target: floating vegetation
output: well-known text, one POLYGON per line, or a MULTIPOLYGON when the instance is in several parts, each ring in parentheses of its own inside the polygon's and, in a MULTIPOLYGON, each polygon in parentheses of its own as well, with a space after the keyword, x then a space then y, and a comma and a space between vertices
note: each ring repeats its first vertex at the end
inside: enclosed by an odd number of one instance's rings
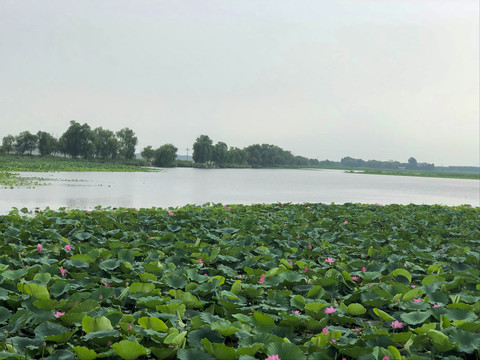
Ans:
POLYGON ((40 185, 49 185, 46 181, 50 181, 51 179, 42 178, 38 177, 24 177, 19 175, 19 174, 7 171, 0 171, 0 188, 7 189, 9 188, 12 189, 16 187, 22 187, 33 188, 40 185))
POLYGON ((55 359, 93 359, 97 358, 128 359, 264 360, 375 359, 455 359, 478 358, 480 347, 480 222, 480 208, 415 205, 375 205, 274 204, 249 206, 235 205, 189 206, 167 209, 144 209, 46 210, 30 215, 15 210, 0 218, 0 318, 1 358, 16 359, 50 358, 55 359))

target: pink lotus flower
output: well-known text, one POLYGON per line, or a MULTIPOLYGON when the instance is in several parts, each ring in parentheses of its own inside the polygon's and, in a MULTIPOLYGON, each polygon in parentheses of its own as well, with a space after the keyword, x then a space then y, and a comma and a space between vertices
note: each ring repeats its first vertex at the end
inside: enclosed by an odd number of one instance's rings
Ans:
POLYGON ((301 312, 298 310, 293 311, 292 309, 292 314, 301 315, 301 312))
POLYGON ((408 264, 404 263, 404 267, 407 267, 407 265, 408 264))
POLYGON ((293 262, 291 261, 288 263, 292 266, 293 266, 293 262))
POLYGON ((399 329, 403 328, 403 322, 398 322, 400 321, 396 320, 391 323, 391 327, 394 329, 399 329))
POLYGON ((152 237, 149 237, 148 240, 151 241, 152 239, 152 237))
POLYGON ((62 268, 60 268, 61 275, 64 276, 65 276, 67 272, 68 271, 62 268))
POLYGON ((71 251, 72 249, 71 245, 67 244, 64 246, 64 249, 67 251, 71 251))
POLYGON ((242 278, 242 274, 238 274, 238 278, 241 279, 242 278))
POLYGON ((444 251, 444 250, 442 249, 440 250, 443 255, 444 251))
POLYGON ((354 282, 357 282, 359 280, 358 276, 353 276, 351 277, 354 282))
POLYGON ((343 224, 346 225, 350 223, 348 221, 344 221, 343 224))
POLYGON ((86 211, 86 214, 91 214, 91 211, 86 211))
POLYGON ((322 334, 325 335, 329 334, 328 333, 328 329, 327 328, 323 328, 322 330, 322 334))
POLYGON ((111 287, 111 284, 105 283, 104 282, 104 286, 107 287, 111 287))
POLYGON ((280 355, 270 355, 272 356, 268 356, 265 360, 280 360, 282 359, 278 356, 280 355))
POLYGON ((327 257, 327 259, 325 259, 325 262, 329 263, 331 265, 336 261, 332 258, 331 257, 327 257))
POLYGON ((361 270, 362 272, 366 272, 366 269, 364 265, 361 270))
POLYGON ((258 283, 263 284, 265 280, 265 274, 262 274, 259 281, 258 282, 258 283))
POLYGON ((413 301, 419 303, 423 301, 421 298, 414 298, 413 301))
POLYGON ((168 215, 170 216, 174 216, 174 213, 170 211, 168 211, 168 215))
POLYGON ((202 259, 198 259, 199 264, 203 264, 203 260, 202 259))
POLYGON ((64 315, 66 313, 58 311, 53 315, 57 318, 64 315))
POLYGON ((337 342, 336 339, 332 339, 331 341, 332 343, 336 343, 337 342))
POLYGON ((38 243, 37 246, 37 251, 40 253, 42 250, 42 244, 38 243))
POLYGON ((381 359, 384 360, 389 360, 389 356, 385 356, 381 359))
POLYGON ((308 246, 308 249, 312 249, 312 245, 310 243, 308 246))
POLYGON ((326 313, 324 314, 331 314, 336 312, 336 309, 333 307, 327 307, 324 312, 326 313))
POLYGON ((437 308, 442 306, 438 304, 435 304, 431 307, 433 308, 437 308))
POLYGON ((300 235, 297 235, 297 238, 300 239, 300 235))

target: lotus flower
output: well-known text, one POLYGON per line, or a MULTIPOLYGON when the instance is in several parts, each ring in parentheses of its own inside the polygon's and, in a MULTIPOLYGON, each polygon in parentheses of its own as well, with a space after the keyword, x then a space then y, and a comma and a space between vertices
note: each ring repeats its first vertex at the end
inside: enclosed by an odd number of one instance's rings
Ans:
POLYGON ((327 314, 331 314, 336 312, 336 309, 333 307, 327 307, 324 312, 327 314))
POLYGON ((282 359, 278 356, 280 355, 270 355, 272 356, 268 356, 265 360, 280 360, 282 359))
POLYGON ((394 329, 399 329, 403 328, 403 322, 398 322, 400 321, 396 320, 391 323, 391 327, 394 329))

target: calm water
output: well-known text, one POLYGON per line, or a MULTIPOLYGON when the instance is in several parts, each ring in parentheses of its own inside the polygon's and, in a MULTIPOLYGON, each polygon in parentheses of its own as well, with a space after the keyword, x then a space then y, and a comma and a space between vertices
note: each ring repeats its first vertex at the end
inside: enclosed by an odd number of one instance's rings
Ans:
POLYGON ((470 180, 352 174, 332 170, 277 170, 255 169, 209 169, 175 168, 153 173, 90 173, 84 172, 72 173, 68 172, 52 173, 21 173, 26 176, 36 176, 52 179, 51 185, 33 188, 0 189, 0 213, 7 213, 12 207, 33 209, 37 207, 43 209, 48 206, 52 209, 63 207, 85 209, 90 209, 98 205, 105 207, 158 207, 181 206, 187 204, 196 204, 201 205, 208 202, 228 204, 237 203, 249 204, 256 203, 290 202, 294 203, 307 202, 337 203, 354 202, 388 204, 392 203, 405 204, 439 204, 452 205, 469 204, 480 207, 480 180, 470 180))

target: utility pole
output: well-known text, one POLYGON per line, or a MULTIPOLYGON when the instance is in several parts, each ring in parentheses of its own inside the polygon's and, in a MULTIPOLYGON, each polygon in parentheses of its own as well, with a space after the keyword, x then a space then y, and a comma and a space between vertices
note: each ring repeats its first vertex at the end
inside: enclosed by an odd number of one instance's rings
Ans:
POLYGON ((187 161, 189 161, 188 153, 189 149, 189 148, 186 149, 187 153, 187 161))

